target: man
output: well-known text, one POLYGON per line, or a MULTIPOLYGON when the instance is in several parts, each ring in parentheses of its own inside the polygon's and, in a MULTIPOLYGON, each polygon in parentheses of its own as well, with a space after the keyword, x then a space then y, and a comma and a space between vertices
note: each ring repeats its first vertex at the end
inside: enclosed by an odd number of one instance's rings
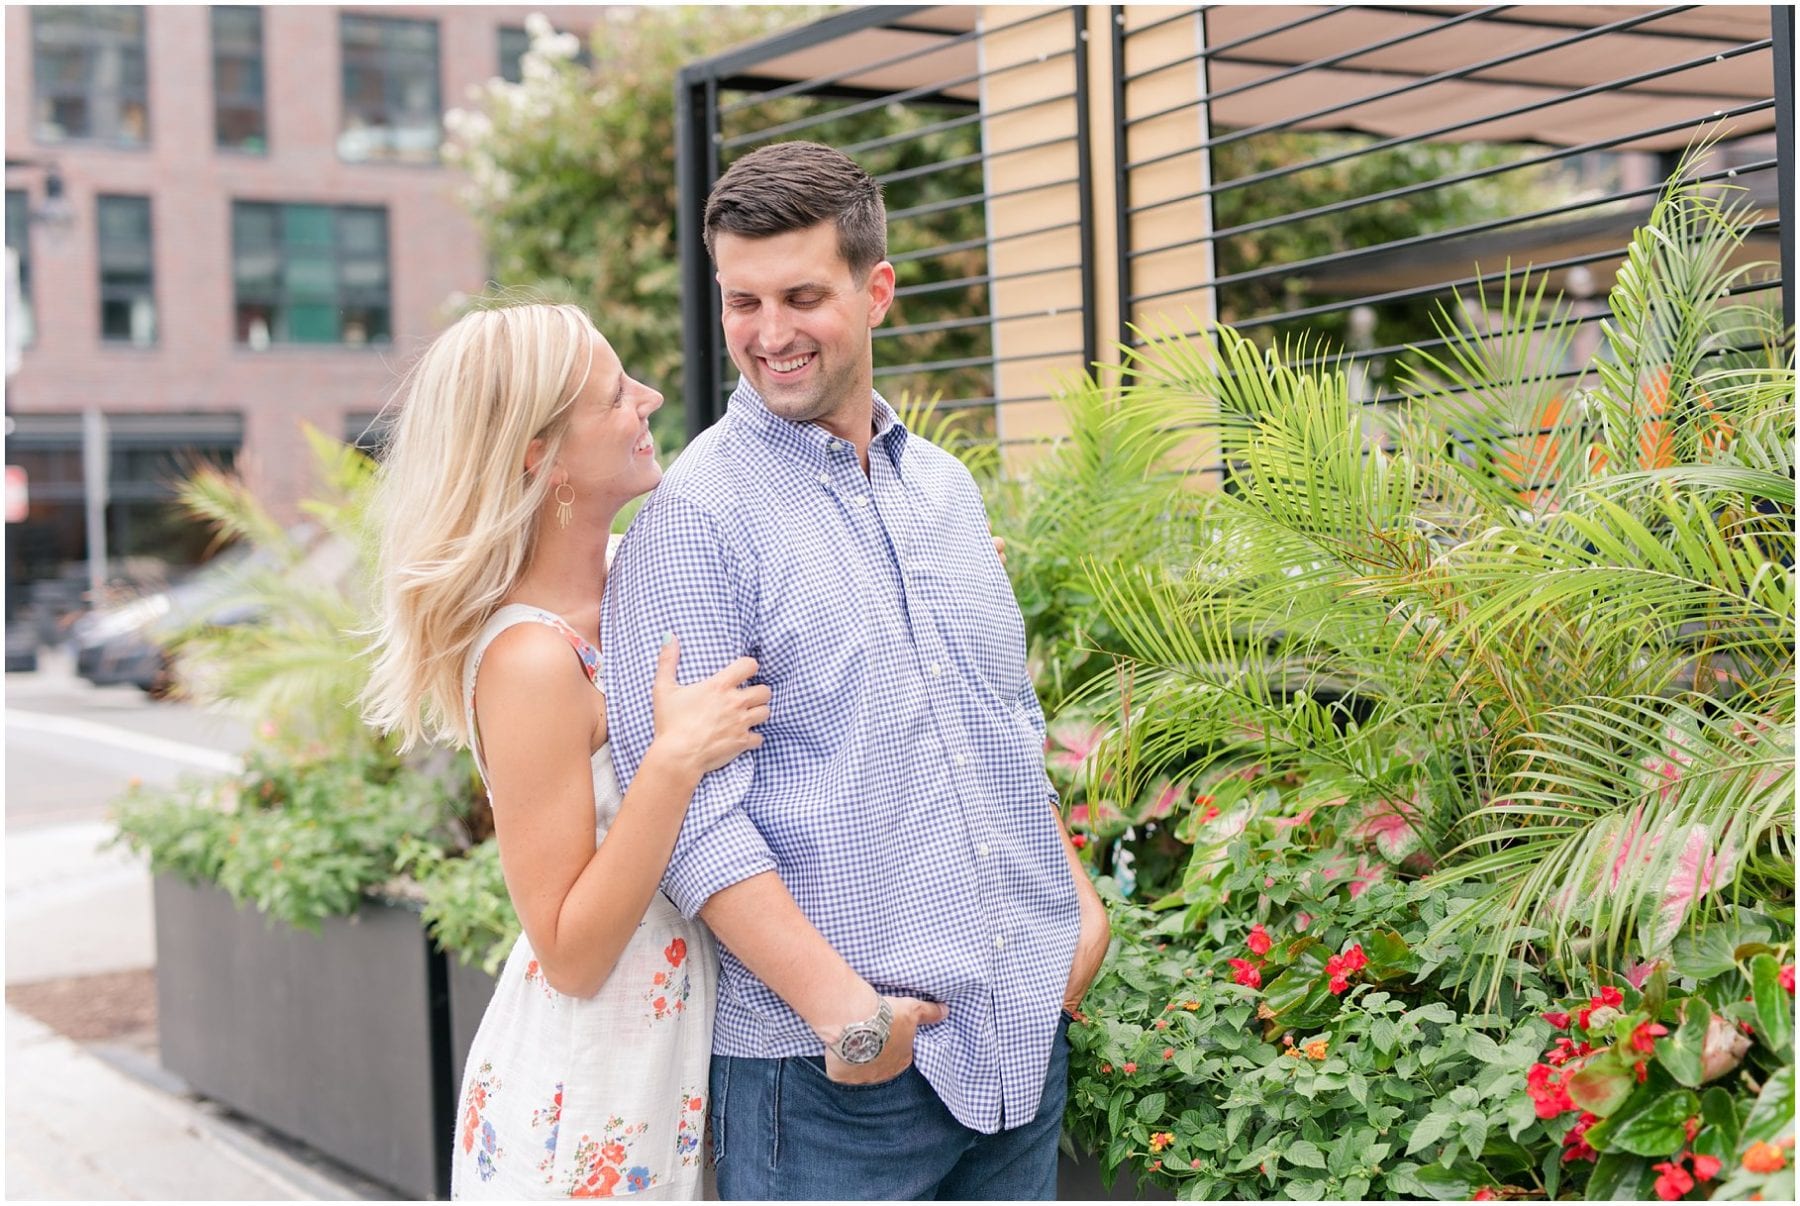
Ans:
POLYGON ((612 569, 603 624, 615 766, 628 783, 652 738, 650 683, 663 634, 679 636, 685 681, 751 655, 773 695, 762 748, 707 776, 694 797, 663 885, 677 907, 708 922, 722 946, 710 1108, 723 1198, 1052 1198, 1067 1068, 1066 1019, 1099 968, 1108 938, 1104 910, 1064 834, 1042 763, 1044 720, 1027 673, 1022 618, 991 542, 978 488, 956 459, 906 432, 872 386, 871 331, 883 321, 895 293, 879 186, 843 154, 814 143, 765 146, 735 163, 712 190, 704 230, 722 292, 724 335, 742 377, 725 416, 681 456, 632 526, 612 569))

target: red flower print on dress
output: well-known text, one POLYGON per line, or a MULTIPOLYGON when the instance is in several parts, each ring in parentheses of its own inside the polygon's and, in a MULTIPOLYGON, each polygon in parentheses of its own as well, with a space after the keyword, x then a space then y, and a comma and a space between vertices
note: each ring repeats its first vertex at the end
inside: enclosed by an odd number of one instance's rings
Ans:
POLYGON ((483 1062, 465 1097, 459 1144, 464 1155, 474 1154, 478 1176, 483 1181, 491 1180, 497 1174, 497 1162, 504 1153, 499 1146, 497 1133, 491 1123, 482 1116, 491 1096, 499 1092, 502 1083, 494 1074, 491 1062, 483 1062))
POLYGON ((671 943, 664 950, 665 957, 671 966, 679 968, 687 955, 687 947, 684 939, 678 936, 672 939, 671 943))

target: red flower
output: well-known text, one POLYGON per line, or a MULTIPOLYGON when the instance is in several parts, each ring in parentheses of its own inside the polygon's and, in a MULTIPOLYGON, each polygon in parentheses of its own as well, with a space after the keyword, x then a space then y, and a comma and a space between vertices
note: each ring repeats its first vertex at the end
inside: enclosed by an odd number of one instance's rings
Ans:
POLYGON ((1134 1062, 1128 1062, 1123 1065, 1123 1070, 1126 1075, 1133 1075, 1137 1071, 1138 1065, 1134 1062))
MULTIPOLYGON (((1199 817, 1199 823, 1204 824, 1208 823, 1220 815, 1220 811, 1218 806, 1208 803, 1199 817)), ((1202 797, 1209 799, 1211 797, 1202 797)))
POLYGON ((1252 927, 1247 939, 1247 946, 1252 953, 1260 956, 1268 953, 1272 947, 1272 940, 1262 924, 1258 923, 1252 927))
POLYGON ((1233 978, 1234 983, 1260 990, 1263 981, 1258 966, 1245 959, 1232 958, 1227 960, 1228 964, 1234 969, 1233 978))
POLYGON ((1667 1028, 1660 1024, 1647 1021, 1638 1025, 1631 1036, 1630 1043, 1633 1050, 1648 1055, 1654 1054, 1655 1038, 1669 1034, 1667 1028))
POLYGON ((1338 975, 1330 978, 1328 982, 1328 990, 1334 995, 1340 995, 1347 990, 1349 983, 1348 976, 1338 975))
POLYGON ((667 960, 672 966, 679 967, 686 957, 687 949, 685 941, 679 937, 675 937, 665 949, 664 953, 667 960))
POLYGON ((1680 1199, 1694 1187, 1694 1180, 1683 1168, 1678 1160, 1651 1165, 1652 1169, 1660 1174, 1655 1181, 1654 1190, 1658 1198, 1667 1201, 1680 1199))
POLYGON ((1324 970, 1330 978, 1328 985, 1329 991, 1334 995, 1343 993, 1349 987, 1349 974, 1366 967, 1368 962, 1360 944, 1354 944, 1341 954, 1332 956, 1326 960, 1324 970))
POLYGON ((1717 1157, 1696 1153, 1692 1157, 1692 1169, 1694 1177, 1701 1182, 1712 1180, 1721 1169, 1722 1163, 1717 1157))
POLYGON ((1780 984, 1790 995, 1794 995, 1796 990, 1796 972, 1795 965, 1791 963, 1783 966, 1779 969, 1778 980, 1780 984))
POLYGON ((1101 1066, 1101 1074, 1110 1075, 1113 1070, 1111 1063, 1103 1063, 1101 1066))
POLYGON ((1563 1141, 1564 1151, 1561 1158, 1564 1164, 1580 1160, 1591 1162, 1597 1161, 1597 1152, 1585 1141, 1585 1135, 1590 1127, 1599 1120, 1597 1115, 1584 1111, 1565 1135, 1563 1141))
POLYGON ((1486 1186, 1477 1189, 1473 1195, 1471 1200, 1476 1201, 1486 1201, 1495 1200, 1496 1196, 1492 1189, 1486 1186))
POLYGON ((1564 1084, 1561 1074, 1548 1065, 1539 1063, 1533 1066, 1527 1074, 1526 1089, 1534 1104, 1537 1117, 1541 1119, 1553 1118, 1574 1108, 1574 1104, 1564 1084))
POLYGON ((1699 1117, 1690 1117, 1683 1122, 1686 1141, 1691 1144, 1697 1135, 1701 1125, 1699 1117))
POLYGON ((1550 1012, 1542 1015, 1544 1019, 1557 1029, 1562 1030, 1568 1030, 1572 1016, 1566 1012, 1550 1012))
POLYGON ((688 1105, 688 1109, 692 1111, 699 1111, 703 1106, 704 1102, 702 1097, 695 1096, 690 1099, 688 1105))
POLYGON ((1162 1058, 1166 1061, 1174 1059, 1175 1049, 1171 1047, 1169 1048, 1165 1048, 1162 1054, 1162 1058))
POLYGON ((1552 1048, 1544 1057, 1546 1063, 1554 1067, 1560 1067, 1572 1060, 1590 1055, 1593 1051, 1592 1045, 1585 1041, 1577 1042, 1566 1037, 1559 1037, 1552 1048))
POLYGON ((1078 850, 1084 848, 1087 843, 1087 839, 1085 835, 1077 833, 1070 836, 1071 844, 1078 850))
POLYGON ((1623 1007, 1623 993, 1615 987, 1610 986, 1601 989, 1599 993, 1591 998, 1588 1005, 1577 1012, 1576 1019, 1578 1025, 1584 1029, 1588 1028, 1591 1016, 1600 1009, 1608 1007, 1616 1009, 1623 1007))

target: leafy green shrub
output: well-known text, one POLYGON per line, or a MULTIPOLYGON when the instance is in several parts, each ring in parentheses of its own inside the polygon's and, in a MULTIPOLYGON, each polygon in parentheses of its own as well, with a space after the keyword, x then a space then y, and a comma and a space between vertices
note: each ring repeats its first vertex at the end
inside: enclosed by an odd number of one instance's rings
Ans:
POLYGON ((1590 995, 1567 1000, 1544 1017, 1557 1033, 1512 1100, 1509 1133, 1539 1132, 1560 1149, 1558 1163, 1585 1177, 1585 1197, 1677 1200, 1687 1196, 1792 1199, 1794 1114, 1792 941, 1771 945, 1778 923, 1742 909, 1730 924, 1719 924, 1678 940, 1671 959, 1643 965, 1630 977, 1607 977, 1590 995))
POLYGON ((365 895, 394 877, 399 844, 409 837, 441 829, 451 816, 450 802, 434 781, 381 760, 328 759, 305 763, 253 763, 241 777, 159 793, 136 788, 114 808, 119 842, 148 856, 152 870, 198 884, 215 883, 235 899, 299 929, 317 930, 324 917, 353 915, 365 895))
POLYGON ((1302 1198, 1465 1197, 1485 1179, 1483 1168, 1530 1168, 1537 1156, 1504 1135, 1511 1091, 1539 1052, 1550 1027, 1537 1016, 1550 999, 1535 976, 1509 989, 1495 1010, 1471 1012, 1460 994, 1461 950, 1431 935, 1447 913, 1468 903, 1468 893, 1432 891, 1415 882, 1360 883, 1337 855, 1308 852, 1303 827, 1265 817, 1225 841, 1218 904, 1194 930, 1179 911, 1156 912, 1120 901, 1106 878, 1117 945, 1072 1031, 1071 1138, 1098 1151, 1105 1176, 1130 1163, 1139 1179, 1166 1186, 1185 1198, 1302 1198))
POLYGON ((490 976, 497 973, 521 931, 502 873, 497 841, 490 837, 460 857, 451 857, 441 846, 416 840, 403 841, 397 869, 411 875, 424 897, 422 915, 429 933, 441 949, 460 958, 464 964, 476 963, 490 976))

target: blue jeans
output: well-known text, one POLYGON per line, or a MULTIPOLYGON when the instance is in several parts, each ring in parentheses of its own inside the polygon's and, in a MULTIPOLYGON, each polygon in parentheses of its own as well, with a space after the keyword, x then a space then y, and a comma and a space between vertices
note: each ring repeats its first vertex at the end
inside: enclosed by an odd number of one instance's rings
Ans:
POLYGON ((1068 1046, 1066 1015, 1053 1044, 1041 1105, 1032 1121, 989 1136, 960 1125, 914 1066, 890 1081, 868 1086, 841 1085, 827 1079, 822 1057, 748 1059, 714 1055, 711 1074, 711 1119, 719 1196, 725 1200, 1055 1200, 1059 1136, 1067 1092, 1068 1046))

